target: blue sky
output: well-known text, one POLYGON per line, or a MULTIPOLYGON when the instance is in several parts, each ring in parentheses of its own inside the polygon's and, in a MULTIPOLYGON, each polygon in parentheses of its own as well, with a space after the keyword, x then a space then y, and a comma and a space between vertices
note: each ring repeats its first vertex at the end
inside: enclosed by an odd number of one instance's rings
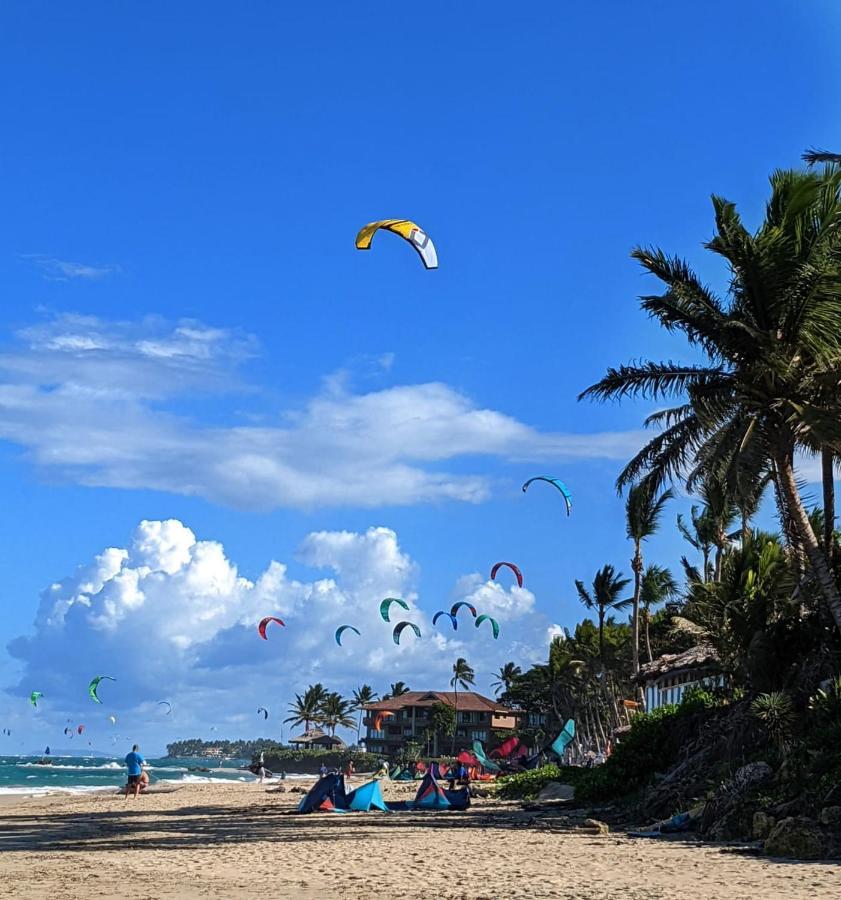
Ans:
MULTIPOLYGON (((837 3, 791 2, 532 4, 516 18, 502 2, 426 3, 421 17, 396 4, 322 4, 288 10, 282 4, 145 4, 142 12, 109 4, 8 3, 0 14, 2 108, 0 262, 4 315, 0 326, 0 487, 5 515, 0 553, 1 644, 32 633, 41 593, 109 547, 130 548, 142 520, 179 520, 200 540, 216 542, 252 583, 277 559, 303 585, 332 575, 345 592, 334 548, 314 554, 309 534, 389 528, 414 573, 382 576, 412 592, 427 613, 474 589, 462 579, 506 557, 521 564, 532 599, 521 598, 509 630, 515 645, 463 649, 485 671, 541 645, 547 626, 579 617, 572 584, 608 561, 627 569, 628 549, 612 479, 633 446, 646 408, 580 405, 575 396, 610 364, 638 356, 680 356, 683 346, 656 331, 638 310, 636 296, 651 289, 627 255, 636 243, 654 244, 689 258, 714 284, 724 273, 700 248, 711 231, 710 192, 725 194, 756 222, 772 168, 795 165, 806 146, 841 147, 837 3), (353 236, 362 223, 385 216, 410 216, 434 237, 442 265, 429 273, 398 239, 380 235, 367 255, 354 251, 353 236), (576 510, 568 521, 550 491, 521 496, 519 483, 539 470, 559 474, 572 488, 576 510)), ((33 679, 54 677, 55 666, 35 642, 27 657, 0 657, 8 714, 32 740, 50 732, 49 716, 85 714, 69 693, 34 721, 19 699, 33 679)), ((180 728, 195 734, 210 725, 199 700, 205 677, 183 672, 172 687, 183 698, 180 728)), ((333 669, 328 635, 319 671, 340 689, 377 675, 366 657, 333 669)), ((313 672, 272 683, 261 668, 224 676, 269 684, 279 710, 313 672)), ((127 625, 116 646, 143 661, 169 639, 153 629, 139 636, 127 625)), ((441 679, 451 646, 404 664, 405 680, 441 679)), ((228 731, 257 731, 251 719, 237 719, 241 696, 215 699, 228 731)), ((124 678, 118 703, 130 718, 151 687, 124 678)), ((670 528, 650 547, 651 557, 674 564, 682 549, 670 528)), ((85 669, 118 662, 89 627, 85 669)), ((227 630, 202 658, 224 667, 227 630)), ((171 737, 153 722, 144 725, 155 742, 171 737)))

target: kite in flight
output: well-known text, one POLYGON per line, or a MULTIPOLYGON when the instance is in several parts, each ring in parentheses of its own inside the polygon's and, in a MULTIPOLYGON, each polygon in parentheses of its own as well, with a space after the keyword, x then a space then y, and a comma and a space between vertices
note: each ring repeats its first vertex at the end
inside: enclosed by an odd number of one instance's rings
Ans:
POLYGON ((39 691, 33 691, 30 695, 30 702, 33 706, 37 708, 37 701, 43 697, 43 693, 39 691))
POLYGON ((461 607, 467 607, 474 618, 477 616, 477 611, 475 606, 465 601, 458 601, 451 607, 450 614, 452 616, 456 616, 461 607))
POLYGON ((457 630, 458 626, 458 622, 457 618, 455 614, 444 611, 439 611, 435 613, 432 622, 434 627, 440 617, 446 617, 452 622, 453 630, 457 630))
POLYGON ((172 706, 170 702, 165 700, 157 701, 157 705, 160 706, 162 705, 167 707, 165 715, 170 715, 172 710, 172 706))
POLYGON ((267 641, 266 629, 269 623, 273 622, 281 626, 285 627, 285 623, 279 618, 271 616, 267 616, 261 620, 258 626, 258 631, 261 638, 267 641))
POLYGON ((335 635, 335 639, 337 644, 341 647, 341 637, 345 630, 351 630, 360 636, 360 631, 356 627, 352 625, 343 625, 336 629, 335 635))
POLYGON ((559 479, 554 477, 541 475, 531 478, 524 483, 522 487, 523 492, 526 492, 530 484, 536 481, 544 481, 553 485, 563 495, 566 506, 568 516, 571 514, 572 502, 571 494, 565 484, 559 479))
POLYGON ((257 709, 257 715, 262 714, 264 719, 264 721, 268 719, 269 715, 268 710, 262 707, 261 707, 257 709))
POLYGON ((401 606, 404 610, 409 611, 409 605, 404 600, 397 598, 385 598, 380 605, 380 612, 381 616, 385 622, 389 622, 390 608, 392 604, 396 603, 401 606))
POLYGON ((518 587, 523 588, 523 578, 522 573, 518 566, 509 562, 502 561, 496 563, 493 567, 490 574, 491 580, 495 581, 497 573, 501 567, 508 567, 513 573, 517 581, 518 587))
POLYGON ((476 620, 475 625, 477 628, 485 621, 489 621, 491 624, 494 639, 498 639, 500 629, 497 621, 488 615, 482 614, 476 620))
POLYGON ((406 627, 411 627, 417 638, 421 638, 421 632, 419 628, 416 624, 409 621, 402 621, 396 625, 393 631, 393 639, 395 644, 400 645, 400 638, 403 631, 406 627))
POLYGON ((386 219, 367 224, 357 234, 355 243, 357 250, 369 250, 374 234, 379 230, 386 230, 396 234, 404 239, 413 247, 420 257, 426 269, 434 269, 438 267, 437 252, 431 239, 416 223, 403 219, 386 219))
POLYGON ((97 690, 99 685, 102 680, 107 680, 116 681, 116 678, 108 675, 99 675, 92 679, 88 687, 89 695, 94 702, 98 703, 102 703, 98 696, 97 690))

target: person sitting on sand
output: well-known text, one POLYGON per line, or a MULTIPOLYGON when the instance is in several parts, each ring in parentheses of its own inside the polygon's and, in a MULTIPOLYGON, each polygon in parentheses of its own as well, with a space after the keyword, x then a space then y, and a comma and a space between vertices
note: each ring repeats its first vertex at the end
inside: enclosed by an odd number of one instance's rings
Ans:
MULTIPOLYGON (((125 763, 127 767, 128 777, 125 792, 125 797, 127 800, 130 790, 133 790, 135 800, 141 791, 143 772, 144 759, 139 752, 139 747, 136 743, 132 748, 132 750, 125 758, 125 763)), ((148 774, 146 778, 148 784, 148 774)))

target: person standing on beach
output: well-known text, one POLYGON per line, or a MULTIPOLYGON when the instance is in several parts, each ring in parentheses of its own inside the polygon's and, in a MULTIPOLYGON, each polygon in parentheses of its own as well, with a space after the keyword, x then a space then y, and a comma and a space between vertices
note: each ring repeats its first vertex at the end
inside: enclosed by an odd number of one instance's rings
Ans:
POLYGON ((139 752, 139 747, 136 743, 132 748, 132 750, 125 758, 125 763, 127 767, 128 776, 125 793, 125 799, 127 799, 130 790, 133 790, 135 799, 139 796, 141 788, 141 778, 145 761, 139 752))

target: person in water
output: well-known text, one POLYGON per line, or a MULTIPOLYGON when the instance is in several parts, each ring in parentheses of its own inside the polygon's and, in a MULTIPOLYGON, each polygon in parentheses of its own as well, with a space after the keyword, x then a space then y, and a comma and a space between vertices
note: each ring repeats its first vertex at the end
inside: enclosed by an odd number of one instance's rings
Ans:
MULTIPOLYGON (((125 792, 125 798, 127 799, 130 791, 133 790, 135 799, 140 795, 141 788, 145 786, 142 779, 144 775, 143 768, 145 761, 139 752, 139 748, 136 743, 132 748, 132 750, 125 758, 125 763, 127 767, 128 777, 125 792)), ((148 783, 148 775, 145 782, 148 783)))

